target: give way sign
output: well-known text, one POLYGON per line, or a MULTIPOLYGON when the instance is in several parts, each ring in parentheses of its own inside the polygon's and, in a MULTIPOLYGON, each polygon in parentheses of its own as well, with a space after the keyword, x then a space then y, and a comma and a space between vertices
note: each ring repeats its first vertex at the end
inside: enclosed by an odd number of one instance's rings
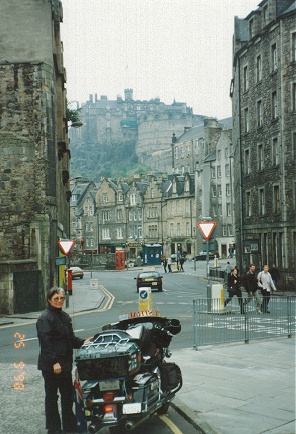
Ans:
POLYGON ((198 222, 198 224, 197 224, 199 229, 202 234, 203 238, 206 240, 210 239, 211 236, 215 228, 216 224, 216 222, 198 222))
POLYGON ((74 245, 74 240, 69 240, 61 239, 57 241, 60 249, 64 255, 68 255, 73 247, 74 245))

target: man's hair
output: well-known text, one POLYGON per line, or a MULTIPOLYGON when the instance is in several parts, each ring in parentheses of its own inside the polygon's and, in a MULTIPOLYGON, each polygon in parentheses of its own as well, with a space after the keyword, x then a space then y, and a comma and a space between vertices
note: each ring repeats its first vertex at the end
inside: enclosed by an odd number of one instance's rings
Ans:
POLYGON ((46 299, 48 300, 52 298, 53 296, 54 295, 60 292, 63 292, 64 295, 64 289, 60 287, 55 286, 51 288, 50 288, 47 293, 47 297, 46 299))
POLYGON ((255 264, 250 264, 249 267, 250 268, 253 266, 255 266, 255 264))

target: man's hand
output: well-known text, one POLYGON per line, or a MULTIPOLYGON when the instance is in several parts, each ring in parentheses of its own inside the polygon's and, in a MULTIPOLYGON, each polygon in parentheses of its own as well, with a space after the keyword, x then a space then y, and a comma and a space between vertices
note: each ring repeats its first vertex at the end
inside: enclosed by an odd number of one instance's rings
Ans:
POLYGON ((55 374, 60 374, 62 371, 61 367, 59 363, 57 363, 53 365, 53 369, 55 374))

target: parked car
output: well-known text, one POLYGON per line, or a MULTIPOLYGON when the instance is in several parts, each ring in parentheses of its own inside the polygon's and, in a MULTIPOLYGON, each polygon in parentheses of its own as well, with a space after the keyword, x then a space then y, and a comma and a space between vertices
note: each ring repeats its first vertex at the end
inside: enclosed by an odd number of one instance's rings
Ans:
POLYGON ((72 279, 78 278, 82 279, 84 276, 84 270, 83 270, 79 267, 71 267, 68 269, 72 271, 72 279))
MULTIPOLYGON (((206 251, 202 251, 194 258, 197 260, 206 260, 207 258, 207 253, 206 251)), ((215 254, 217 258, 219 258, 219 254, 216 252, 209 252, 209 260, 213 260, 215 258, 215 254)))
POLYGON ((155 269, 151 269, 149 270, 143 270, 139 272, 138 276, 134 278, 137 282, 137 292, 139 292, 139 288, 146 287, 150 287, 152 291, 154 289, 160 292, 162 291, 162 277, 155 269))

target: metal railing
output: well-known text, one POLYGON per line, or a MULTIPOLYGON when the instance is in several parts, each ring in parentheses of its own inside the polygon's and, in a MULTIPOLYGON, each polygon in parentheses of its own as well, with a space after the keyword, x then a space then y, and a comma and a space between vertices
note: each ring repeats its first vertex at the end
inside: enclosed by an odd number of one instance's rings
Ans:
POLYGON ((240 314, 240 308, 236 297, 224 308, 224 298, 210 299, 197 299, 193 300, 193 346, 196 350, 199 346, 236 342, 243 341, 247 343, 251 340, 284 337, 291 337, 295 334, 296 324, 295 316, 296 306, 296 296, 272 296, 270 300, 268 309, 271 313, 257 313, 256 307, 254 301, 244 306, 244 314, 240 314))

